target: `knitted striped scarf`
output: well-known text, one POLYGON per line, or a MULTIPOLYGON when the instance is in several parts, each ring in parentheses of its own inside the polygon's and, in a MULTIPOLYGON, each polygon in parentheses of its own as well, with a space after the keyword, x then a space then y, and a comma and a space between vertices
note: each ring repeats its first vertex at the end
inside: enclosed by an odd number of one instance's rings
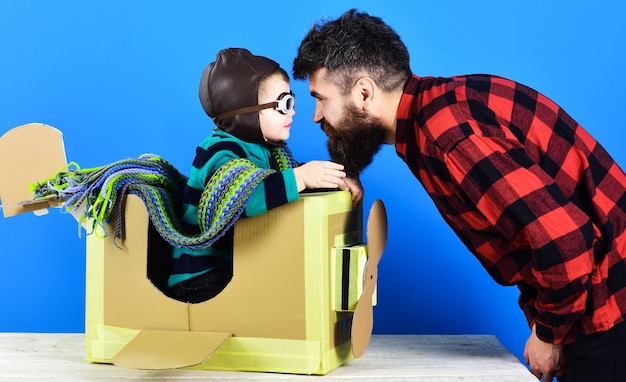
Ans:
POLYGON ((96 224, 103 228, 108 224, 113 213, 116 217, 114 239, 121 239, 123 231, 123 208, 126 195, 131 194, 139 196, 145 204, 150 220, 162 238, 173 246, 190 249, 200 249, 209 247, 232 227, 243 212, 247 201, 254 190, 268 175, 298 165, 286 147, 276 147, 271 149, 272 169, 260 168, 245 158, 234 159, 226 163, 215 172, 206 185, 201 197, 198 210, 199 234, 191 235, 183 231, 179 214, 183 190, 188 178, 162 158, 151 154, 145 154, 136 159, 121 160, 105 166, 82 169, 75 163, 71 163, 52 177, 30 186, 36 199, 54 196, 63 201, 61 208, 68 212, 85 210, 78 223, 91 222, 91 233, 96 232, 96 224))

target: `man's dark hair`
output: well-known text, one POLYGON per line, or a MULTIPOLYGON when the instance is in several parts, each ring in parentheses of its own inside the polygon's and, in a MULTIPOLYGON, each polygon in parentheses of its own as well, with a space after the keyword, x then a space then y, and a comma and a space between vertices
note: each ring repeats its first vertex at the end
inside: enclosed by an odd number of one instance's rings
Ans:
POLYGON ((372 78, 380 88, 388 92, 402 86, 411 75, 408 50, 396 32, 378 17, 371 16, 364 12, 359 12, 355 9, 351 9, 334 21, 325 21, 313 25, 301 44, 293 65, 293 78, 301 80, 309 78, 314 71, 322 67, 326 68, 329 75, 344 93, 348 91, 360 76, 366 75, 372 78))

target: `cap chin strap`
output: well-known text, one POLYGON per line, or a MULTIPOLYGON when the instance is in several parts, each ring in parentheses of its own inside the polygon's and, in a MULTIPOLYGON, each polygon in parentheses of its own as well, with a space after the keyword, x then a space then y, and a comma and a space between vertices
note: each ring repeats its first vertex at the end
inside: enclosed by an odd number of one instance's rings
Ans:
POLYGON ((264 138, 265 142, 272 146, 278 147, 282 147, 286 145, 286 142, 282 140, 274 141, 270 140, 264 136, 263 135, 263 140, 264 138))
POLYGON ((245 114, 262 110, 270 108, 274 108, 278 106, 278 101, 271 102, 259 105, 251 106, 238 109, 218 115, 212 120, 214 121, 226 119, 238 115, 245 114))

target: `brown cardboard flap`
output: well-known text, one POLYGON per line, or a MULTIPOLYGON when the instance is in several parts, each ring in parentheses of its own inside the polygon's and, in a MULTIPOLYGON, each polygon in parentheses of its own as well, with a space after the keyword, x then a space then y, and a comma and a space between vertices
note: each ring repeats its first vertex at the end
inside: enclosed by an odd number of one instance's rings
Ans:
POLYGON ((211 356, 231 335, 230 333, 204 332, 168 331, 150 330, 142 330, 121 350, 111 359, 112 363, 118 366, 130 368, 155 370, 180 368, 197 365, 203 362, 211 356))
POLYGON ((387 219, 385 207, 381 200, 375 200, 370 210, 367 224, 368 258, 365 270, 363 293, 358 301, 354 312, 351 336, 352 340, 352 350, 354 357, 358 358, 363 354, 369 343, 373 328, 373 313, 372 298, 376 287, 378 272, 378 264, 386 245, 387 237, 387 219))
POLYGON ((33 202, 33 196, 30 190, 30 184, 35 183, 52 176, 67 164, 61 131, 47 125, 38 123, 31 123, 13 128, 0 137, 0 196, 4 217, 9 217, 22 213, 46 208, 52 205, 49 201, 33 202))

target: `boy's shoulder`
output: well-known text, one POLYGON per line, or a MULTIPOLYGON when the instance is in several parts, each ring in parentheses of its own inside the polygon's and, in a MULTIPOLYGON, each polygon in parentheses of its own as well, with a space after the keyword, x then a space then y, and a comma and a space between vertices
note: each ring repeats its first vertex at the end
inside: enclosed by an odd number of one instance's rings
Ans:
POLYGON ((262 144, 246 142, 225 131, 218 129, 214 129, 211 134, 205 137, 199 146, 202 149, 213 154, 214 154, 220 151, 227 151, 235 153, 238 156, 244 158, 269 156, 269 149, 262 144))
POLYGON ((224 143, 231 143, 236 144, 243 147, 251 144, 241 140, 233 135, 225 131, 216 128, 208 135, 204 138, 200 144, 201 147, 206 148, 224 143))

